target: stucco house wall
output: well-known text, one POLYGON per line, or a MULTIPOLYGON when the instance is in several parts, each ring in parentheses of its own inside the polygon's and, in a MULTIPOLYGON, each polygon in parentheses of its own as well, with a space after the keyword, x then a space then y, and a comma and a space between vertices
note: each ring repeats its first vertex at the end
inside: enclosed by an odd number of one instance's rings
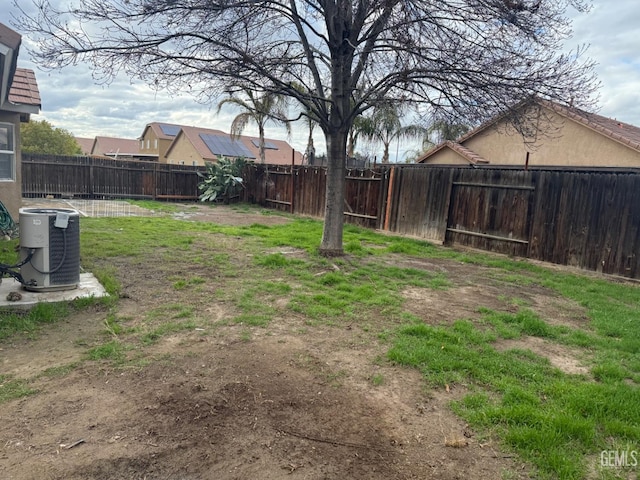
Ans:
POLYGON ((538 139, 530 144, 526 144, 522 136, 512 127, 508 127, 502 122, 461 143, 464 146, 490 161, 492 165, 525 165, 526 157, 529 151, 529 166, 621 167, 640 167, 640 154, 624 145, 568 118, 563 117, 554 112, 549 112, 550 126, 547 131, 540 133, 538 139))
POLYGON ((205 166, 205 160, 210 161, 215 161, 215 157, 213 157, 206 159, 201 155, 190 140, 181 132, 178 135, 174 141, 170 150, 166 155, 166 163, 171 164, 177 164, 201 166, 205 166))
POLYGON ((542 167, 546 166, 559 167, 601 167, 640 168, 640 128, 611 119, 543 101, 538 118, 539 128, 534 137, 526 139, 504 120, 495 120, 481 126, 462 137, 456 142, 445 142, 425 154, 418 162, 428 164, 450 165, 469 164, 496 166, 519 166, 542 167))
POLYGON ((3 126, 0 144, 1 159, 4 167, 0 173, 0 199, 17 223, 22 194, 21 181, 21 169, 20 128, 21 122, 27 122, 31 114, 35 114, 40 111, 41 101, 34 71, 17 67, 17 63, 21 41, 21 35, 0 22, 0 126, 3 126))
POLYGON ((443 148, 442 150, 430 157, 427 163, 431 165, 469 165, 469 162, 463 157, 454 151, 448 148, 443 148))

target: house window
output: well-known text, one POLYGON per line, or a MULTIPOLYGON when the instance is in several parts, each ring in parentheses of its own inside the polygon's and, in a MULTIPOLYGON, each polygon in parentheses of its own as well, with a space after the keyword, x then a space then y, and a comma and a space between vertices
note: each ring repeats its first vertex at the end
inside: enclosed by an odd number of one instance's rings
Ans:
POLYGON ((154 148, 157 149, 158 149, 158 139, 155 139, 154 142, 154 148))
POLYGON ((150 147, 150 141, 148 138, 146 141, 146 148, 149 149, 150 147))
POLYGON ((0 123, 0 180, 15 180, 15 158, 14 135, 14 125, 12 124, 0 123))
POLYGON ((141 150, 144 149, 144 139, 140 141, 140 148, 141 150))

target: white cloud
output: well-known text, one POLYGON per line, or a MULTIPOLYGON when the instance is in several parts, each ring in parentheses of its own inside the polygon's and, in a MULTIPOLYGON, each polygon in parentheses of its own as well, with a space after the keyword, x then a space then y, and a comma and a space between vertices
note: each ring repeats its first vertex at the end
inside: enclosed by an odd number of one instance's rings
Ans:
POLYGON ((602 0, 595 0, 591 11, 587 14, 577 14, 574 18, 574 35, 567 47, 585 43, 589 48, 586 55, 597 62, 596 71, 602 86, 599 92, 601 108, 599 114, 639 126, 640 125, 640 60, 638 53, 640 30, 640 9, 636 0, 620 0, 613 2, 602 0))

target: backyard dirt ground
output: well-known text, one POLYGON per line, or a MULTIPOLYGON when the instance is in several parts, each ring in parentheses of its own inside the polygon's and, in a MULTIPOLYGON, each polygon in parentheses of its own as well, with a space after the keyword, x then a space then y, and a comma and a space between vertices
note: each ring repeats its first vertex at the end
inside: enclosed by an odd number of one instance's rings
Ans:
MULTIPOLYGON (((502 451, 497 440, 480 435, 452 413, 447 405, 467 391, 463 384, 440 389, 428 389, 418 371, 391 364, 384 358, 389 345, 377 339, 376 330, 386 319, 373 317, 366 327, 356 324, 311 324, 281 304, 276 317, 266 328, 223 322, 235 315, 234 306, 216 295, 215 272, 195 272, 214 281, 199 285, 197 295, 188 289, 176 290, 162 257, 145 259, 118 257, 111 265, 123 286, 115 314, 129 327, 143 321, 147 312, 160 306, 190 303, 208 322, 205 328, 165 335, 155 343, 126 352, 132 361, 115 368, 112 363, 86 360, 87 348, 107 341, 105 321, 112 312, 102 306, 77 312, 62 322, 45 326, 35 338, 20 335, 0 344, 0 373, 29 381, 37 393, 0 406, 0 479, 194 480, 199 479, 469 479, 529 478, 530 470, 511 453, 502 451), (58 374, 51 367, 76 366, 58 374)), ((491 269, 447 260, 410 260, 399 256, 388 261, 444 273, 452 285, 448 290, 409 289, 404 292, 406 310, 435 325, 461 318, 479 318, 478 306, 513 311, 515 297, 525 302, 549 322, 573 325, 586 323, 585 313, 579 306, 541 287, 520 288, 500 279, 491 269)), ((189 220, 236 224, 287 222, 286 217, 242 213, 226 208, 190 207, 183 216, 189 220)), ((530 348, 567 372, 587 373, 575 352, 533 338, 497 348, 530 348)))

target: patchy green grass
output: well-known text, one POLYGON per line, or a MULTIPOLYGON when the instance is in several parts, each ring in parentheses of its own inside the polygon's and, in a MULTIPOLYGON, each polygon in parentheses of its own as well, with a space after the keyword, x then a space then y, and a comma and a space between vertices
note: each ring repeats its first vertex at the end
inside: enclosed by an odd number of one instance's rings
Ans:
POLYGON ((125 360, 127 347, 123 343, 116 339, 110 341, 92 348, 87 352, 87 356, 89 359, 94 361, 107 360, 117 363, 121 363, 125 360))
MULTIPOLYGON (((548 360, 527 350, 514 349, 499 351, 493 346, 496 339, 534 336, 575 346, 574 333, 569 327, 549 325, 530 310, 524 309, 515 314, 484 310, 485 321, 481 326, 465 320, 456 321, 452 326, 429 326, 417 320, 398 329, 388 356, 393 361, 418 368, 432 386, 465 385, 471 392, 460 401, 453 403, 453 410, 477 428, 490 432, 539 469, 539 478, 580 479, 586 474, 585 458, 603 450, 613 449, 618 442, 638 442, 640 434, 639 356, 619 347, 635 339, 618 342, 607 341, 607 330, 591 335, 587 346, 593 355, 592 379, 577 375, 568 375, 553 367, 548 360)), ((595 296, 585 303, 595 302, 603 292, 599 288, 590 288, 591 281, 583 278, 582 282, 595 296)), ((636 313, 637 305, 628 304, 619 321, 626 327, 625 317, 636 313)), ((625 297, 626 286, 622 286, 621 297, 609 300, 616 304, 625 297)), ((591 296, 584 293, 583 300, 591 296)))
POLYGON ((22 334, 33 335, 40 329, 43 324, 49 324, 57 322, 65 318, 69 312, 69 306, 65 303, 38 303, 34 307, 27 311, 15 310, 8 310, 0 311, 0 340, 8 338, 18 333, 22 334))
POLYGON ((37 391, 29 387, 27 382, 23 380, 4 375, 0 375, 0 404, 37 393, 37 391))

